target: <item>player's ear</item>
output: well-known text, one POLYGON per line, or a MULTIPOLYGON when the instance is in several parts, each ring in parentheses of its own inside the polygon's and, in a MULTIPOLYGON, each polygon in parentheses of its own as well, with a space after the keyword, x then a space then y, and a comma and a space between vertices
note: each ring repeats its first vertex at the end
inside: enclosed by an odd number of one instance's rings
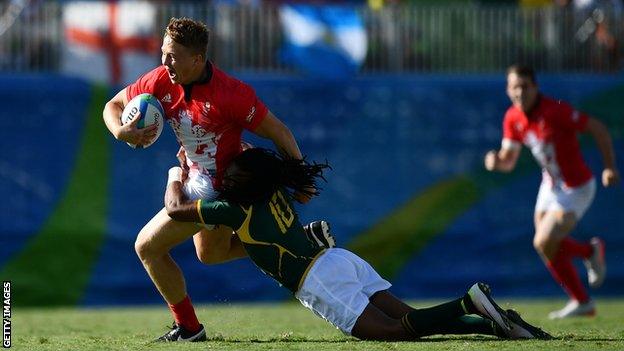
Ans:
POLYGON ((206 62, 205 61, 204 55, 200 54, 198 54, 194 56, 194 64, 197 65, 202 65, 206 62))

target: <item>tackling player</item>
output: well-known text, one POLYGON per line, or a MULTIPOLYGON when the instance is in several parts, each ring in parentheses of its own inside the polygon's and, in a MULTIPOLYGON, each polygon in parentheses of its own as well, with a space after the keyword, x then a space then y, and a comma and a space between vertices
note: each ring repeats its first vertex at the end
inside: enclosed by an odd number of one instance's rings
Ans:
POLYGON ((504 116, 502 148, 498 151, 492 150, 486 154, 484 162, 486 170, 508 172, 514 169, 523 144, 529 148, 542 169, 542 181, 537 197, 534 218, 535 232, 533 244, 554 278, 564 289, 571 299, 563 309, 548 314, 551 319, 579 316, 594 316, 595 308, 572 263, 572 259, 578 257, 583 259, 587 268, 589 285, 595 289, 603 283, 606 271, 604 242, 596 236, 588 242, 578 242, 569 235, 591 204, 595 194, 595 181, 590 170, 583 159, 577 138, 578 132, 587 132, 594 138, 603 158, 602 184, 606 187, 616 184, 619 179, 611 138, 605 126, 597 120, 575 109, 565 102, 552 99, 539 93, 534 71, 527 66, 513 65, 507 70, 507 92, 512 104, 504 116))
POLYGON ((325 249, 306 238, 291 201, 293 194, 315 186, 316 178, 322 177, 326 164, 309 164, 302 160, 281 157, 269 150, 257 148, 247 150, 238 155, 227 168, 218 200, 190 200, 183 190, 184 175, 179 167, 171 168, 165 198, 165 206, 169 215, 179 221, 200 222, 210 224, 225 224, 235 229, 250 257, 259 268, 293 293, 302 304, 346 334, 360 339, 393 341, 410 340, 433 334, 483 334, 515 339, 524 338, 549 339, 550 335, 527 323, 513 310, 504 311, 491 298, 487 284, 475 283, 463 297, 443 304, 427 308, 415 309, 402 302, 388 291, 391 284, 385 280, 366 262, 352 252, 339 248, 325 249), (481 317, 466 316, 474 313, 481 317))
MULTIPOLYGON (((162 46, 162 65, 147 73, 118 93, 105 106, 103 116, 106 126, 116 139, 133 144, 143 145, 155 136, 155 126, 137 130, 136 123, 121 124, 120 117, 124 108, 132 98, 142 93, 150 93, 159 99, 165 111, 165 118, 172 128, 181 147, 178 156, 184 170, 190 174, 184 185, 184 191, 191 198, 214 199, 218 193, 213 189, 220 184, 222 173, 229 161, 242 150, 241 133, 245 129, 272 141, 278 150, 291 157, 298 159, 302 157, 297 144, 290 130, 267 109, 250 86, 227 75, 207 59, 209 32, 203 23, 186 18, 172 18, 166 28, 162 46)), ((192 236, 198 257, 202 263, 218 263, 247 255, 237 236, 232 235, 231 229, 224 227, 204 227, 194 223, 175 222, 163 208, 140 230, 135 243, 135 249, 151 279, 168 304, 175 320, 174 329, 159 339, 167 341, 185 340, 190 341, 205 340, 205 330, 198 320, 186 290, 185 281, 181 271, 168 253, 172 248, 192 236)), ((298 201, 305 202, 309 201, 309 195, 299 194, 298 201)))

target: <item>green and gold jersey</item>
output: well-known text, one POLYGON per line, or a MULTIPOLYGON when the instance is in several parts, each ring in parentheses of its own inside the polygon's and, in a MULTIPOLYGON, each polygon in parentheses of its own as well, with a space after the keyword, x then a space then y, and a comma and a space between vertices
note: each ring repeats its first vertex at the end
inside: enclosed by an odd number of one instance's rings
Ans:
POLYGON ((264 272, 293 292, 297 291, 313 261, 319 256, 323 249, 308 240, 292 204, 283 191, 277 190, 268 201, 258 202, 246 208, 224 201, 208 201, 198 200, 197 209, 203 223, 208 224, 224 224, 235 230, 253 262, 264 272))

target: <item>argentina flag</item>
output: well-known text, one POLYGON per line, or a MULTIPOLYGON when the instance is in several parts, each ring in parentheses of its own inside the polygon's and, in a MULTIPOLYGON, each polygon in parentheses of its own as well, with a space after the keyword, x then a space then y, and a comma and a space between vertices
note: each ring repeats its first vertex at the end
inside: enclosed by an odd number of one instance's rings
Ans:
POLYGON ((363 63, 367 52, 367 37, 363 22, 355 7, 346 5, 322 5, 288 4, 281 6, 279 11, 281 23, 284 31, 285 43, 281 52, 281 58, 286 64, 312 76, 333 79, 343 79, 354 75, 363 63))

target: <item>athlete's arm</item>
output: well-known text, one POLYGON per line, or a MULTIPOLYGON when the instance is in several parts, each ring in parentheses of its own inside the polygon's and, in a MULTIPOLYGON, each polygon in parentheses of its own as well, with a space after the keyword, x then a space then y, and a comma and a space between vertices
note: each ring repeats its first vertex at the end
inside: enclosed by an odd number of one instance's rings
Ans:
POLYGON ((169 177, 164 200, 167 213, 173 220, 184 222, 200 222, 201 220, 197 208, 197 200, 193 201, 187 198, 183 191, 182 176, 183 176, 181 167, 174 167, 169 170, 169 177))
MULTIPOLYGON (((298 159, 302 159, 302 155, 295 139, 289 128, 269 111, 268 111, 266 116, 254 131, 254 133, 260 136, 271 140, 274 144, 277 150, 283 155, 298 159)), ((303 193, 296 193, 295 196, 296 200, 301 203, 307 203, 311 197, 303 193)), ((309 189, 312 193, 316 193, 315 189, 309 189)))
POLYGON ((283 155, 292 157, 296 159, 301 159, 302 155, 295 139, 289 128, 269 111, 268 111, 266 116, 254 131, 254 133, 264 138, 269 139, 275 144, 277 150, 283 155))
POLYGON ((504 147, 497 151, 496 150, 492 150, 487 153, 484 160, 485 168, 489 171, 493 171, 508 172, 512 171, 515 167, 520 154, 521 148, 517 147, 504 147))
POLYGON ((606 187, 616 184, 619 180, 619 172, 618 172, 615 160, 615 154, 611 138, 607 128, 602 122, 594 118, 589 118, 587 124, 586 130, 594 139, 602 156, 604 167, 602 174, 602 184, 606 187))
POLYGON ((153 139, 157 131, 157 126, 155 125, 140 129, 137 128, 137 124, 139 120, 138 116, 131 122, 124 125, 121 124, 121 116, 124 108, 128 102, 126 95, 126 89, 124 88, 119 92, 110 100, 106 104, 103 111, 103 119, 108 129, 116 139, 135 145, 144 145, 153 139))

